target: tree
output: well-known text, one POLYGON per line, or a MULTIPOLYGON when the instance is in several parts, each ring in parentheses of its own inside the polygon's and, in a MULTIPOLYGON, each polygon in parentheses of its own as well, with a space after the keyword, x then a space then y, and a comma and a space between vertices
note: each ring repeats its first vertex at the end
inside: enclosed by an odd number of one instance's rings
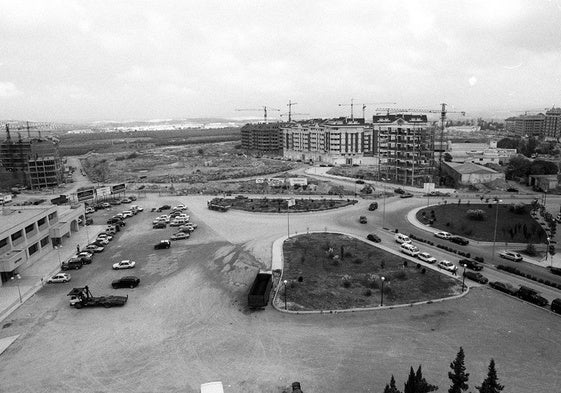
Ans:
POLYGON ((402 393, 397 389, 395 381, 393 374, 392 376, 389 385, 387 383, 383 393, 402 393))
POLYGON ((504 385, 501 385, 498 381, 497 373, 495 367, 495 363, 493 359, 491 359, 488 369, 488 373, 486 377, 481 386, 475 388, 481 393, 500 393, 504 389, 504 385))
POLYGON ((452 155, 449 153, 447 152, 443 154, 443 160, 446 162, 451 162, 453 159, 452 155))
POLYGON ((448 372, 448 376, 452 383, 448 391, 450 393, 460 393, 468 389, 468 385, 469 373, 466 373, 465 362, 464 364, 465 358, 464 352, 461 346, 454 361, 450 364, 451 372, 448 372))
POLYGON ((426 393, 438 390, 437 386, 429 384, 426 380, 422 375, 421 365, 420 364, 416 374, 411 366, 410 373, 407 381, 404 388, 404 393, 426 393))
POLYGON ((540 160, 536 160, 530 164, 529 170, 529 174, 534 175, 538 175, 557 174, 559 170, 557 163, 550 161, 540 160))

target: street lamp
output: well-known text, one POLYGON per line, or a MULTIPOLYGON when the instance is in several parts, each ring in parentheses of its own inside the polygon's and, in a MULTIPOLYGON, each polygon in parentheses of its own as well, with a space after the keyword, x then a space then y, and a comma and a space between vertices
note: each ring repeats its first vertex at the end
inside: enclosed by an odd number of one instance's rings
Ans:
POLYGON ((284 298, 285 308, 285 312, 287 309, 287 285, 288 281, 286 280, 284 280, 284 298))
POLYGON ((550 243, 551 239, 550 237, 547 237, 547 242, 546 259, 546 266, 547 264, 550 253, 550 249, 551 245, 550 243))
POLYGON ((22 303, 22 298, 19 281, 20 281, 21 277, 21 276, 19 273, 14 276, 11 277, 11 280, 17 279, 16 280, 18 291, 20 303, 22 303))
POLYGON ((384 288, 384 284, 385 278, 383 275, 381 278, 382 285, 381 286, 381 304, 379 305, 383 306, 383 300, 384 288))
POLYGON ((462 292, 465 291, 465 273, 467 265, 468 264, 464 264, 462 265, 464 269, 463 271, 462 284, 462 292))
POLYGON ((386 204, 386 184, 385 179, 383 179, 384 185, 383 202, 383 219, 382 228, 386 227, 385 226, 385 222, 386 204))
POLYGON ((498 220, 498 210, 499 204, 503 201, 499 199, 495 199, 496 205, 496 210, 494 228, 493 244, 492 253, 492 257, 493 263, 495 260, 495 255, 496 237, 498 220))

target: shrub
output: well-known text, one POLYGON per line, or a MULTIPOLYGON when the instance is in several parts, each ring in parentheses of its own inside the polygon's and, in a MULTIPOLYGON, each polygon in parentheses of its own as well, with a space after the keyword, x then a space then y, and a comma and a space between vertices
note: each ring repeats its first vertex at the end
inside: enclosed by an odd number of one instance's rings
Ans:
POLYGON ((364 296, 368 297, 372 295, 372 293, 371 289, 366 289, 363 293, 364 296))
POLYGON ((364 261, 360 258, 356 258, 351 261, 355 264, 362 264, 363 262, 364 261))
POLYGON ((351 286, 351 282, 347 280, 344 280, 342 284, 344 288, 350 288, 351 286))
POLYGON ((426 272, 426 268, 423 267, 421 270, 421 274, 425 274, 426 272))
POLYGON ((299 276, 297 280, 297 281, 301 283, 302 281, 303 283, 303 276, 299 276))
POLYGON ((394 278, 400 280, 407 280, 407 275, 405 271, 402 270, 396 273, 394 278))

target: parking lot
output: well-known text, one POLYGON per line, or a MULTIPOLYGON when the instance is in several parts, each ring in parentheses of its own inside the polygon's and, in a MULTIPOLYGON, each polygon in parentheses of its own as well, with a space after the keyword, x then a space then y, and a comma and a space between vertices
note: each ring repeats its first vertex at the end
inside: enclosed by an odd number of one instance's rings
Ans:
MULTIPOLYGON (((462 299, 424 306, 367 313, 324 315, 288 315, 269 309, 250 313, 245 304, 248 287, 258 269, 270 263, 271 241, 286 234, 288 224, 299 232, 326 227, 333 230, 360 227, 356 217, 369 206, 366 202, 338 211, 292 216, 266 215, 237 212, 221 213, 207 210, 205 197, 185 197, 178 199, 154 196, 135 202, 145 208, 144 212, 127 219, 127 225, 102 253, 96 254, 93 263, 72 273, 71 283, 47 285, 4 322, 2 337, 21 334, 20 338, 3 354, 2 390, 13 392, 45 391, 62 392, 197 392, 201 382, 223 380, 226 392, 280 392, 294 381, 301 381, 304 392, 380 392, 393 373, 400 386, 410 367, 422 364, 425 377, 445 390, 448 384, 447 369, 461 345, 465 349, 467 371, 471 373, 470 388, 482 381, 490 358, 495 359, 501 381, 510 392, 551 392, 561 385, 561 378, 552 366, 561 363, 560 317, 487 288, 476 288, 462 299), (175 229, 152 229, 152 219, 162 213, 150 213, 150 207, 185 202, 192 221, 198 224, 190 239, 174 241, 170 249, 154 250, 153 245, 174 233, 175 229), (129 300, 123 308, 96 308, 79 310, 69 307, 66 295, 72 287, 88 285, 94 294, 129 294, 129 300), (141 278, 140 285, 134 289, 111 289, 111 280, 131 273, 141 278), (133 270, 113 271, 110 266, 121 259, 132 259, 138 263, 133 270)), ((125 208, 116 207, 93 215, 96 224, 125 208)))

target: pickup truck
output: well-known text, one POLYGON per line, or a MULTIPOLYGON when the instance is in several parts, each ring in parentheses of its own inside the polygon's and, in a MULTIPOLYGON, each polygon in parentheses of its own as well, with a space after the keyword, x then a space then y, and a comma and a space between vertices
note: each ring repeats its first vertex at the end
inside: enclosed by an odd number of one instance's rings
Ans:
POLYGON ((250 309, 261 308, 265 307, 268 303, 271 289, 272 285, 272 273, 268 272, 260 271, 257 275, 250 289, 248 296, 248 305, 250 309))
POLYGON ((87 286, 84 287, 74 288, 69 292, 67 296, 70 296, 70 305, 76 308, 101 306, 108 308, 115 306, 123 306, 127 301, 129 296, 114 296, 116 295, 106 296, 94 297, 87 286))

